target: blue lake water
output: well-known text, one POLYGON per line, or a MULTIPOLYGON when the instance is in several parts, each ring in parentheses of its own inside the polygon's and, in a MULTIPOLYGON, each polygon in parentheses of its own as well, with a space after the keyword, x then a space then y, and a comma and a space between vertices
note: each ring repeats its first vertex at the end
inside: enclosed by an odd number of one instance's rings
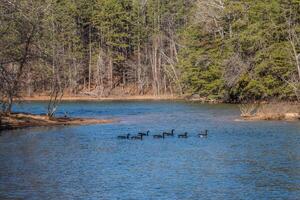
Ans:
MULTIPOLYGON (((105 199, 134 199, 138 200, 159 199, 181 200, 194 199, 300 199, 300 122, 292 122, 267 121, 259 122, 247 122, 235 121, 239 116, 238 106, 221 104, 215 105, 181 102, 155 101, 147 101, 115 102, 65 102, 60 106, 58 116, 66 112, 75 117, 117 118, 121 122, 112 124, 75 126, 45 127, 24 129, 2 132, 0 138, 0 199, 105 199), (142 141, 118 140, 117 135, 149 130, 153 134, 171 130, 174 127, 176 134, 187 131, 190 137, 186 139, 180 139, 173 137, 163 139, 154 139, 149 136, 142 141), (197 138, 196 133, 207 128, 209 132, 208 138, 197 138)), ((16 106, 14 110, 37 113, 43 113, 46 109, 46 104, 41 102, 29 102, 16 106)))

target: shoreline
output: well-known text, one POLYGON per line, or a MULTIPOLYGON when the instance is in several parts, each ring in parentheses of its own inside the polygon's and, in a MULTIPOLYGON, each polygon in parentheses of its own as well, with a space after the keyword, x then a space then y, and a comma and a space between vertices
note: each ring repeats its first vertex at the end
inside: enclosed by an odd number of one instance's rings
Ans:
MULTIPOLYGON (((177 96, 165 95, 157 96, 151 95, 147 95, 123 96, 116 96, 104 97, 84 96, 69 96, 67 95, 62 97, 62 101, 123 101, 142 100, 154 100, 152 101, 161 100, 186 100, 185 98, 177 96)), ((16 101, 48 101, 50 97, 45 95, 41 96, 35 96, 27 97, 29 96, 21 97, 21 99, 16 101)))
MULTIPOLYGON (((64 95, 61 100, 64 101, 70 102, 75 101, 100 101, 98 102, 104 101, 102 102, 109 101, 182 101, 198 103, 219 104, 237 104, 232 102, 227 102, 220 100, 212 100, 204 98, 192 98, 188 96, 166 95, 157 95, 159 96, 151 95, 142 95, 120 96, 114 96, 102 97, 83 95, 73 96, 75 95, 64 95)), ((37 95, 35 96, 24 96, 19 99, 15 100, 21 102, 23 101, 25 102, 28 101, 49 101, 50 97, 46 95, 37 95)))
POLYGON ((120 120, 114 119, 108 119, 86 118, 82 118, 62 117, 50 118, 50 119, 45 115, 41 115, 26 113, 13 113, 11 114, 2 116, 0 126, 0 131, 11 130, 25 128, 36 127, 57 126, 83 125, 100 124, 104 124, 115 123, 119 121, 120 120))

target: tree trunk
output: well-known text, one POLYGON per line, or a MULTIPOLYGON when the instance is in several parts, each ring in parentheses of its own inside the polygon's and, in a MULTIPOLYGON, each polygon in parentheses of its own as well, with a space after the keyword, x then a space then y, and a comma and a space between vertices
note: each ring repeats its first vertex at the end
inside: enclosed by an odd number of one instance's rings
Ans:
POLYGON ((140 43, 138 43, 138 56, 137 54, 138 58, 137 72, 137 76, 138 90, 138 94, 140 94, 142 89, 142 85, 141 74, 141 56, 140 47, 140 43))
POLYGON ((290 41, 292 48, 295 59, 295 61, 298 72, 299 82, 300 80, 300 53, 298 56, 297 51, 295 45, 292 39, 290 41))
POLYGON ((113 61, 110 55, 109 60, 109 78, 108 76, 109 82, 109 88, 112 89, 113 89, 113 61))
POLYGON ((12 110, 13 100, 13 96, 9 96, 8 98, 6 110, 5 112, 8 114, 10 114, 12 110))
POLYGON ((89 62, 88 77, 88 90, 91 91, 91 74, 92 58, 92 48, 91 44, 92 46, 91 41, 91 27, 89 24, 89 62))

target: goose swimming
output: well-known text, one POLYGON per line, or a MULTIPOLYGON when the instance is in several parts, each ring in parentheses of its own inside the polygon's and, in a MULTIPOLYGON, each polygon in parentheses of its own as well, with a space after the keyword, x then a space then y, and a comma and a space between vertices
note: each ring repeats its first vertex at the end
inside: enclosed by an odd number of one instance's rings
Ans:
POLYGON ((121 135, 116 138, 120 139, 129 139, 130 134, 126 134, 128 135, 121 135))
POLYGON ((160 134, 154 135, 153 134, 153 138, 160 139, 162 138, 163 140, 165 137, 165 133, 160 134))
POLYGON ((200 137, 207 137, 208 135, 208 130, 205 130, 203 131, 197 135, 200 137))
POLYGON ((165 132, 163 133, 167 136, 174 136, 174 131, 176 130, 172 129, 171 132, 165 132))
POLYGON ((188 133, 186 132, 184 134, 180 134, 179 133, 178 138, 187 138, 188 137, 188 133))
POLYGON ((134 140, 143 140, 143 135, 135 135, 137 136, 132 136, 131 139, 134 140))
POLYGON ((138 135, 149 136, 149 131, 150 133, 149 129, 146 133, 141 132, 139 133, 138 134, 138 135))

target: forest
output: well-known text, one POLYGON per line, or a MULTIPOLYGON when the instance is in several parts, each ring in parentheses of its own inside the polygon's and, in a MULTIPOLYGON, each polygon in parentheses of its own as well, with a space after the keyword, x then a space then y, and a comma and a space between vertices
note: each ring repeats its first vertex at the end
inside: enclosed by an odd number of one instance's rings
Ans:
POLYGON ((300 97, 300 0, 101 0, 0 0, 0 98, 2 110, 10 111, 13 103, 16 99, 37 94, 47 94, 54 100, 64 95, 86 95, 104 97, 116 95, 166 95, 189 96, 194 95, 204 99, 228 102, 239 102, 263 100, 297 101, 300 97))

